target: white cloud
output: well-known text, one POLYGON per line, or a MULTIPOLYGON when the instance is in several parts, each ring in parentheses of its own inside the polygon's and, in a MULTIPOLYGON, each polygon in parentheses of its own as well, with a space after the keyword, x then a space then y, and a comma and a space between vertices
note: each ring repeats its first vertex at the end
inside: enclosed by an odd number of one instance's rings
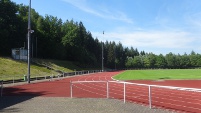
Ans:
POLYGON ((100 38, 98 39, 105 41, 107 40, 110 41, 120 42, 125 46, 129 47, 131 46, 139 48, 143 47, 150 48, 169 48, 173 49, 180 48, 178 49, 184 48, 182 49, 188 48, 192 45, 189 44, 192 43, 194 41, 194 37, 190 37, 190 34, 187 32, 177 31, 169 32, 171 31, 166 32, 168 31, 137 31, 133 32, 120 32, 122 33, 114 32, 109 32, 104 34, 104 37, 101 33, 93 32, 92 33, 92 34, 100 38))
POLYGON ((83 11, 94 15, 99 17, 107 19, 116 20, 122 21, 127 23, 131 23, 132 25, 133 21, 130 17, 129 19, 126 14, 120 11, 111 11, 107 9, 104 7, 102 7, 98 9, 98 7, 96 7, 96 9, 91 7, 87 2, 87 0, 62 0, 78 8, 83 11))

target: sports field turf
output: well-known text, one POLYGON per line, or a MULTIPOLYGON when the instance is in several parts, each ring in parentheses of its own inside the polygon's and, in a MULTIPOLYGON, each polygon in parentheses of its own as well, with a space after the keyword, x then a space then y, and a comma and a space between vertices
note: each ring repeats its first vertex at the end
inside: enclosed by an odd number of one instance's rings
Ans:
POLYGON ((158 80, 162 79, 169 80, 167 79, 174 80, 181 80, 192 79, 190 80, 195 79, 201 79, 201 69, 159 69, 157 70, 128 70, 118 75, 113 77, 114 79, 121 80, 158 80))

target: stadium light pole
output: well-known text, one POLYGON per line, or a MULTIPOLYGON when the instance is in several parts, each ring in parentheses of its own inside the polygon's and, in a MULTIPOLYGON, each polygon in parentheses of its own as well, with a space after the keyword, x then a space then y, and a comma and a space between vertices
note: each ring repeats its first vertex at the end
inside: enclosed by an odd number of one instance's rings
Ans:
POLYGON ((28 21, 28 59, 27 57, 28 63, 28 69, 27 82, 30 83, 30 45, 31 31, 31 0, 29 0, 29 8, 28 21))
MULTIPOLYGON (((104 57, 103 44, 103 40, 102 42, 102 73, 104 70, 104 57)), ((103 38, 104 36, 104 30, 103 32, 103 38)))

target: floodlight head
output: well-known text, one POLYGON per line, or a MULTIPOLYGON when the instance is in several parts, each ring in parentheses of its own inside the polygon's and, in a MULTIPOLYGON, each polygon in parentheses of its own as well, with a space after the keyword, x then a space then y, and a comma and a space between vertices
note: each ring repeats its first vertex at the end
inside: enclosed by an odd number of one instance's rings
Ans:
POLYGON ((34 30, 31 30, 30 33, 34 33, 34 30))
POLYGON ((15 14, 18 15, 20 14, 18 10, 15 14))

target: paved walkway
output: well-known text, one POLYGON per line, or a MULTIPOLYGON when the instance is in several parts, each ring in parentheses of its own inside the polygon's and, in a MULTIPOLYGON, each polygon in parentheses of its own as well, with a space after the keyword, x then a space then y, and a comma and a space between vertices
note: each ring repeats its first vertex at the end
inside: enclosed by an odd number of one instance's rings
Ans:
POLYGON ((25 96, 27 97, 21 96, 16 96, 18 97, 12 96, 6 96, 0 98, 0 112, 3 113, 54 113, 171 113, 170 111, 162 109, 150 109, 148 108, 150 107, 132 103, 128 103, 124 104, 122 101, 114 99, 94 99, 90 98, 86 99, 82 98, 72 98, 74 99, 63 97, 33 97, 25 96))

